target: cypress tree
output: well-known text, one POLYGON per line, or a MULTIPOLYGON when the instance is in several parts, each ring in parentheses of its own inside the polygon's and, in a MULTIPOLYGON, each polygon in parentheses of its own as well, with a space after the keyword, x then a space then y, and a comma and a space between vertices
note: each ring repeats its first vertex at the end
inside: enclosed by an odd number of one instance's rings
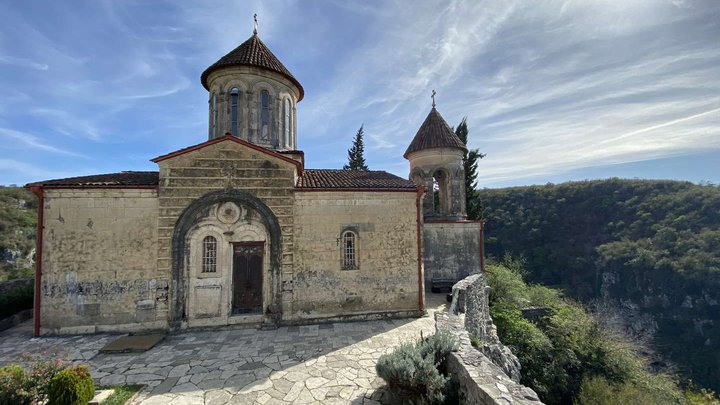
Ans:
MULTIPOLYGON (((470 219, 476 220, 481 218, 481 204, 477 197, 477 170, 478 160, 483 158, 485 154, 480 153, 478 149, 468 149, 468 154, 463 158, 463 162, 465 177, 466 205, 467 216, 470 219)), ((464 117, 455 130, 455 133, 466 146, 468 145, 468 136, 467 117, 464 117)))
POLYGON ((364 123, 359 129, 356 135, 351 148, 348 151, 348 164, 342 168, 346 170, 368 171, 369 169, 365 161, 364 156, 363 131, 364 123))

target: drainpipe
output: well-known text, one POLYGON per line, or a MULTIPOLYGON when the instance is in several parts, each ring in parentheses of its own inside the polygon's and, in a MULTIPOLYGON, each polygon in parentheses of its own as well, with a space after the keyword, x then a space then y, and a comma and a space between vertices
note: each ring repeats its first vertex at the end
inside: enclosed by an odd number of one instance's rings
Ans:
POLYGON ((484 230, 485 220, 481 218, 480 223, 480 269, 483 274, 485 272, 484 247, 484 230))
POLYGON ((425 186, 418 186, 416 198, 416 207, 417 239, 417 265, 418 287, 418 302, 419 310, 424 312, 424 299, 423 276, 422 244, 422 198, 426 191, 425 186))
POLYGON ((41 290, 42 262, 43 235, 44 223, 43 215, 44 213, 44 196, 42 186, 30 186, 29 189, 37 196, 38 200, 37 229, 37 239, 35 271, 34 290, 33 318, 34 324, 34 336, 40 336, 41 290))

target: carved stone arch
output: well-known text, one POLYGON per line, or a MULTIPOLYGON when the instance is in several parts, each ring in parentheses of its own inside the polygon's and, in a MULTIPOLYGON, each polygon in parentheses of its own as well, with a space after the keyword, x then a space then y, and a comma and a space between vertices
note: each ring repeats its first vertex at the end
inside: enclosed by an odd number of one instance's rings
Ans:
POLYGON ((428 175, 426 172, 419 167, 415 167, 411 172, 409 178, 409 180, 414 181, 417 179, 421 180, 424 183, 428 175))
POLYGON ((248 85, 243 81, 235 78, 231 78, 225 83, 221 87, 221 91, 227 95, 233 88, 238 88, 241 94, 245 95, 247 93, 248 85))
POLYGON ((452 179, 450 170, 444 166, 438 166, 433 169, 430 175, 433 181, 433 185, 437 180, 438 186, 438 199, 437 204, 434 200, 434 213, 437 215, 445 216, 449 215, 452 209, 451 203, 452 187, 452 179))
POLYGON ((170 308, 170 330, 175 331, 179 330, 183 321, 187 319, 186 296, 185 286, 186 282, 184 268, 188 251, 188 233, 200 222, 204 220, 210 207, 215 204, 229 202, 252 209, 259 214, 261 222, 265 226, 269 240, 269 250, 270 296, 270 304, 264 311, 267 318, 276 325, 281 321, 282 315, 281 286, 281 261, 282 253, 280 225, 272 210, 261 200, 249 193, 241 190, 222 190, 206 194, 195 200, 186 207, 176 222, 172 238, 172 277, 170 291, 171 295, 170 308))
POLYGON ((252 93, 256 95, 257 100, 259 103, 259 95, 262 90, 267 90, 269 93, 271 98, 278 98, 278 91, 274 85, 268 82, 260 80, 252 84, 252 93))

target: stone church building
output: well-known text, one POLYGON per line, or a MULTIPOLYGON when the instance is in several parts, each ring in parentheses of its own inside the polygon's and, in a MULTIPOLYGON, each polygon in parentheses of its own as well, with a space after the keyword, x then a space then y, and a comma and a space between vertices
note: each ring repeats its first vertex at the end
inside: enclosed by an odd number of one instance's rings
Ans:
POLYGON ((381 171, 358 171, 305 168, 304 152, 297 150, 297 104, 305 97, 302 85, 255 34, 201 73, 201 83, 209 93, 208 140, 152 159, 159 169, 151 172, 132 171, 43 181, 26 185, 39 197, 37 262, 35 282, 35 334, 70 334, 109 331, 179 330, 186 328, 244 324, 260 326, 389 317, 410 317, 424 314, 424 289, 454 281, 481 269, 481 222, 466 221, 463 158, 467 150, 433 106, 404 155, 410 162, 409 180, 381 171))

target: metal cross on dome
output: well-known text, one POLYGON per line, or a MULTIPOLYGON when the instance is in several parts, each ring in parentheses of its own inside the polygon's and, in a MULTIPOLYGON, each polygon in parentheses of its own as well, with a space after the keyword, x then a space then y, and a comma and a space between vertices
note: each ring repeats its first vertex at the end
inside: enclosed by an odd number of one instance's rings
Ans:
POLYGON ((254 27, 253 34, 256 35, 258 34, 258 25, 257 14, 254 14, 253 18, 254 20, 254 27))
POLYGON ((433 88, 431 96, 432 100, 432 107, 435 108, 436 106, 435 98, 436 94, 436 92, 433 88))

